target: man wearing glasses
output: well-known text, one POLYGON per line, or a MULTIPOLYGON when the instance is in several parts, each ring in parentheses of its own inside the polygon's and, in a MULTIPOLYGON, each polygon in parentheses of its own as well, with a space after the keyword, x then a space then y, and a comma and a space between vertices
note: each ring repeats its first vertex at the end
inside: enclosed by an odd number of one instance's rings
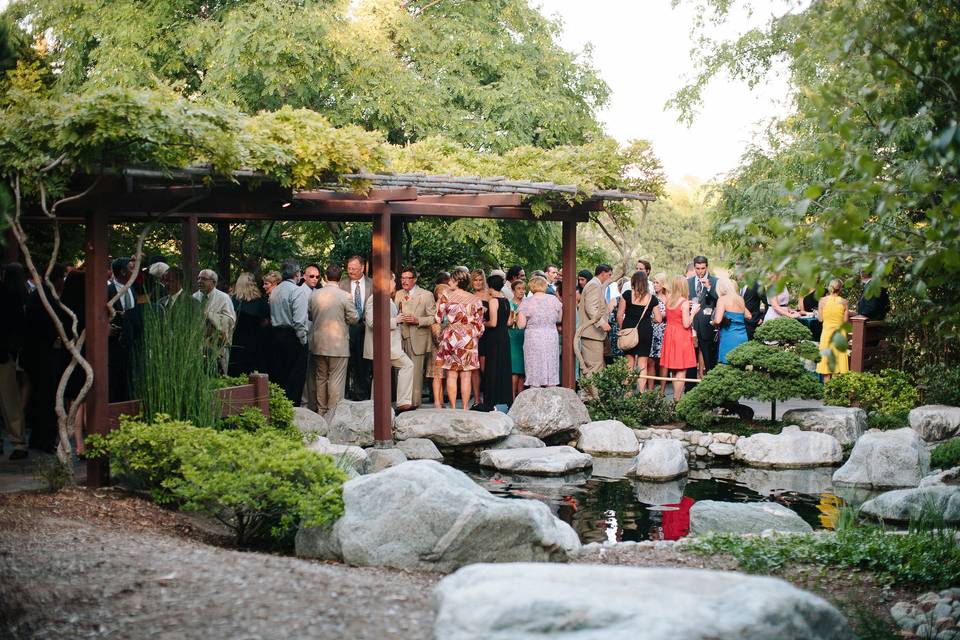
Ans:
MULTIPOLYGON (((313 338, 312 323, 308 316, 308 344, 305 382, 301 399, 301 404, 312 411, 317 412, 316 372, 316 363, 313 351, 313 338)), ((323 286, 320 280, 320 267, 315 264, 308 264, 303 271, 303 276, 300 286, 309 302, 315 289, 323 286)))
POLYGON ((213 270, 205 269, 198 274, 198 291, 193 294, 193 298, 199 302, 205 319, 205 336, 212 354, 216 356, 220 372, 225 375, 228 369, 229 352, 236 320, 236 314, 230 296, 216 288, 218 276, 213 270))

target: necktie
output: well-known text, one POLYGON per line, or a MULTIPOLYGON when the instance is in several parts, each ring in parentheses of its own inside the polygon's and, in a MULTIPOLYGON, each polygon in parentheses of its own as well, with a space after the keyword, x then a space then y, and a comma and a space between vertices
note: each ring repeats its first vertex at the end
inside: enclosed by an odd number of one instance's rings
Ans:
POLYGON ((696 288, 696 293, 699 298, 702 294, 703 290, 703 285, 702 283, 698 278, 696 288))
POLYGON ((746 285, 741 288, 740 294, 742 298, 744 296, 747 289, 746 285))
POLYGON ((359 281, 355 281, 354 286, 354 302, 355 306, 358 316, 362 316, 362 304, 360 290, 360 286, 359 281))

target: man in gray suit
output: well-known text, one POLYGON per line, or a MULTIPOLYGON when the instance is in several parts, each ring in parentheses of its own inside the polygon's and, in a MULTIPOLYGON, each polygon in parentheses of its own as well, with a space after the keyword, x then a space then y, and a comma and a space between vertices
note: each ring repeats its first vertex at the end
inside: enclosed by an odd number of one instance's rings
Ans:
POLYGON ((350 381, 350 399, 355 400, 366 400, 370 398, 372 370, 369 362, 363 358, 364 332, 363 323, 366 299, 373 293, 373 283, 371 278, 365 276, 365 261, 359 256, 354 255, 348 259, 346 265, 348 278, 340 281, 340 288, 348 293, 358 315, 361 323, 350 327, 348 374, 350 381))
POLYGON ((329 265, 325 271, 326 286, 315 288, 310 298, 308 315, 312 323, 311 347, 315 363, 316 411, 322 415, 333 409, 338 401, 344 396, 348 359, 350 352, 350 338, 349 327, 358 325, 359 316, 349 294, 337 286, 343 270, 337 265, 329 265))

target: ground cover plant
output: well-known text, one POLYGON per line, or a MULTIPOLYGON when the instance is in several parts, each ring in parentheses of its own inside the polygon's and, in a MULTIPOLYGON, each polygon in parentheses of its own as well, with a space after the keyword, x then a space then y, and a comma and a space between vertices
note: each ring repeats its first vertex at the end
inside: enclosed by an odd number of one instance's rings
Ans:
MULTIPOLYGON (((294 405, 287 397, 282 388, 275 383, 269 382, 269 425, 275 429, 284 430, 293 428, 294 405)), ((248 384, 248 378, 244 376, 220 376, 215 383, 215 388, 221 388, 244 385, 248 384)), ((238 426, 241 422, 258 419, 252 417, 240 418, 234 417, 221 420, 221 425, 226 428, 232 428, 238 426)), ((246 430, 256 430, 251 428, 247 425, 246 430)))
POLYGON ((673 402, 667 399, 658 391, 636 392, 640 372, 629 368, 625 358, 616 358, 613 363, 600 371, 583 379, 581 384, 591 386, 596 390, 597 396, 585 402, 592 421, 612 419, 622 421, 627 427, 636 428, 651 425, 667 424, 676 420, 673 402))
POLYGON ((951 406, 960 406, 960 366, 951 367, 940 364, 930 364, 923 368, 920 376, 925 388, 924 399, 924 404, 939 404, 951 406))
POLYGON ((905 427, 908 422, 907 415, 919 402, 919 393, 905 373, 894 369, 885 369, 876 374, 872 373, 850 372, 835 375, 824 387, 824 403, 828 405, 841 406, 858 406, 867 412, 870 427, 883 429, 905 427))
POLYGON ((931 468, 948 469, 960 465, 960 438, 954 438, 937 446, 931 453, 931 468))

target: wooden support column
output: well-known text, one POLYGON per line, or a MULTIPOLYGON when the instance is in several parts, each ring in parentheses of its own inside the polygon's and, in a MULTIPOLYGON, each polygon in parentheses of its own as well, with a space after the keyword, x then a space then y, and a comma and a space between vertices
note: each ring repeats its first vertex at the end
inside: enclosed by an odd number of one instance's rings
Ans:
POLYGON ((402 231, 404 222, 403 219, 397 216, 391 216, 390 243, 391 241, 391 255, 390 266, 392 270, 398 278, 403 265, 402 244, 402 231))
MULTIPOLYGON (((90 433, 105 435, 109 430, 108 361, 107 357, 109 325, 107 302, 107 284, 104 276, 108 257, 108 228, 106 212, 91 211, 86 214, 85 245, 85 330, 86 334, 84 354, 93 369, 93 382, 86 399, 86 414, 87 428, 90 433)), ((87 485, 93 489, 109 484, 109 461, 104 458, 87 460, 87 485)))
POLYGON ((220 221, 216 223, 217 233, 217 252, 218 264, 217 268, 218 282, 218 288, 225 292, 229 290, 232 281, 230 271, 230 255, 231 251, 230 236, 230 224, 226 221, 220 221))
POLYGON ((199 244, 198 233, 198 220, 196 216, 188 216, 182 220, 182 252, 183 286, 185 291, 192 294, 197 288, 197 277, 199 272, 198 261, 199 244))
POLYGON ((562 333, 561 356, 561 385, 571 389, 576 389, 576 361, 574 351, 574 339, 576 331, 576 287, 577 279, 576 256, 576 219, 572 217, 562 222, 562 266, 564 274, 562 293, 562 333))
POLYGON ((850 371, 857 372, 864 372, 864 355, 866 344, 867 332, 866 323, 868 319, 866 316, 856 315, 850 318, 852 329, 851 338, 849 342, 849 355, 850 353, 849 367, 850 371))
POLYGON ((389 204, 385 204, 380 214, 374 217, 372 242, 373 260, 373 309, 368 309, 366 313, 373 313, 374 324, 373 333, 373 390, 374 412, 374 435, 375 443, 380 446, 393 446, 393 430, 391 404, 391 387, 392 373, 390 353, 390 299, 391 235, 393 228, 389 204))

